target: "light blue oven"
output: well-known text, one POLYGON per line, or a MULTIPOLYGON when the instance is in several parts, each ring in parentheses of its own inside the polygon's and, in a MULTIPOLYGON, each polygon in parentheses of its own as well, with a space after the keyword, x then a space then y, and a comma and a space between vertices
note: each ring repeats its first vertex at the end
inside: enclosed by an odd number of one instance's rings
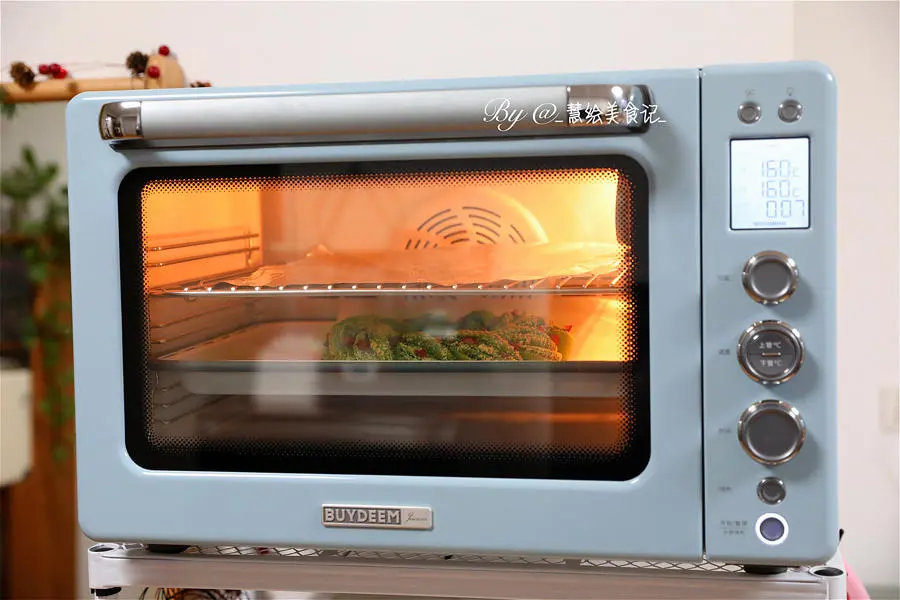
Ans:
POLYGON ((727 561, 764 567, 818 563, 833 555, 838 541, 835 357, 835 82, 826 68, 812 62, 486 79, 235 89, 191 89, 82 94, 70 103, 67 114, 80 524, 95 539, 177 545, 224 543, 271 546, 727 561))

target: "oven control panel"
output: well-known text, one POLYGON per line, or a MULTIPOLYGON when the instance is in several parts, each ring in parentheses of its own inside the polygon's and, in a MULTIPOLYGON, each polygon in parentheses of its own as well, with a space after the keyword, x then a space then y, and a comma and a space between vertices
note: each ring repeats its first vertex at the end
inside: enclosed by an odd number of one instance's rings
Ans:
POLYGON ((835 348, 835 152, 836 94, 833 79, 823 66, 811 63, 787 65, 704 70, 702 80, 702 186, 703 356, 706 553, 711 560, 739 560, 747 564, 778 566, 814 563, 829 558, 837 547, 837 512, 835 348))

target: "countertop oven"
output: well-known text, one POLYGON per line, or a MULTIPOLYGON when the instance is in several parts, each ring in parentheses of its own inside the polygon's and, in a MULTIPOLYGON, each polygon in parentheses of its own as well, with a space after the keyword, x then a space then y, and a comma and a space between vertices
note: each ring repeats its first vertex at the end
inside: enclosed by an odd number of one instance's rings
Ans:
POLYGON ((72 100, 67 113, 80 523, 96 539, 164 544, 224 543, 428 551, 733 561, 751 565, 822 563, 837 545, 835 353, 835 86, 821 64, 785 63, 689 69, 378 84, 89 93, 72 100))

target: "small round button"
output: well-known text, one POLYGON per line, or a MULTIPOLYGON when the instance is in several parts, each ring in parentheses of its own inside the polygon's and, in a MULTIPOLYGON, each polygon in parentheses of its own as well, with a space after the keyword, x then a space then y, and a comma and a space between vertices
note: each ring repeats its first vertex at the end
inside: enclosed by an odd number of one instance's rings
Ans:
POLYGON ((796 289, 799 282, 799 272, 793 259, 779 251, 763 251, 754 255, 746 262, 742 272, 742 283, 749 296, 757 302, 766 305, 773 305, 783 302, 792 296, 796 289))
POLYGON ((793 377, 801 368, 805 355, 804 345, 798 331, 786 323, 774 320, 756 322, 743 333, 738 343, 737 351, 738 361, 745 373, 753 380, 764 385, 775 385, 783 383, 793 377))
POLYGON ((783 481, 775 477, 768 477, 759 482, 757 489, 758 497, 767 504, 776 505, 782 502, 786 496, 786 491, 783 481))
POLYGON ((780 104, 778 112, 779 117, 782 121, 790 123, 798 121, 802 115, 802 106, 796 99, 788 99, 780 104))
POLYGON ((745 102, 739 106, 738 113, 739 119, 746 124, 751 124, 756 122, 760 119, 761 111, 760 107, 758 104, 751 102, 745 102))
POLYGON ((786 402, 777 400, 766 400, 752 404, 741 416, 738 425, 738 438, 745 452, 753 459, 762 464, 773 466, 785 463, 792 459, 801 449, 805 440, 806 426, 798 410, 786 402))
POLYGON ((774 513, 767 513, 758 518, 756 525, 756 530, 758 538, 764 543, 768 545, 777 545, 783 543, 787 538, 789 530, 788 524, 784 518, 774 513))

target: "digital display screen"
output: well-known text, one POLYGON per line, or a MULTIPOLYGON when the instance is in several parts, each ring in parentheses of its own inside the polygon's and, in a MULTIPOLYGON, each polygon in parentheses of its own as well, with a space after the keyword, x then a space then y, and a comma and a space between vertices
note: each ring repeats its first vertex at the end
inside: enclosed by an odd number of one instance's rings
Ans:
POLYGON ((775 139, 731 140, 731 228, 735 230, 778 229, 804 229, 810 227, 809 206, 809 138, 782 138, 775 139))

